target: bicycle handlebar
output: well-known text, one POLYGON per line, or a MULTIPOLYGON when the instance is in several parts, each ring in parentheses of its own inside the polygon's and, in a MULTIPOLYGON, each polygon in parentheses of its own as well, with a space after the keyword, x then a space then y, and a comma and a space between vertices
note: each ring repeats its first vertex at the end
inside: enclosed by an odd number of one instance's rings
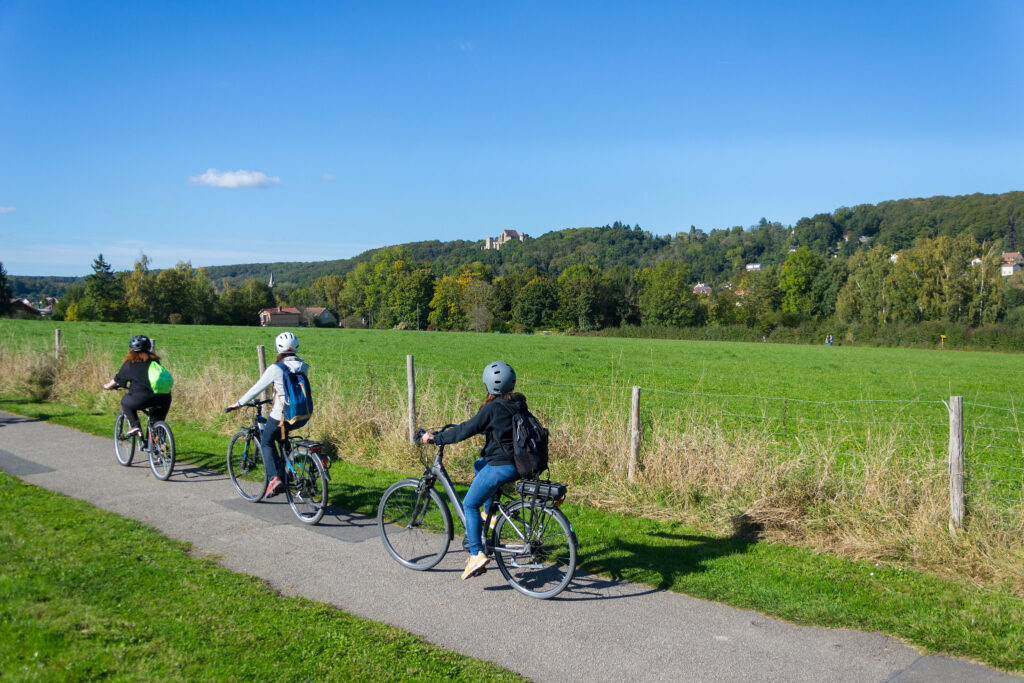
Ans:
POLYGON ((261 399, 255 399, 247 403, 240 405, 236 407, 232 406, 224 409, 224 413, 229 413, 235 410, 248 407, 253 408, 259 407, 259 406, 273 403, 273 400, 261 399))
POLYGON ((423 445, 421 439, 424 434, 428 432, 435 434, 439 432, 444 431, 452 427, 457 426, 453 423, 449 423, 439 428, 426 429, 422 428, 418 429, 415 436, 416 445, 423 445))

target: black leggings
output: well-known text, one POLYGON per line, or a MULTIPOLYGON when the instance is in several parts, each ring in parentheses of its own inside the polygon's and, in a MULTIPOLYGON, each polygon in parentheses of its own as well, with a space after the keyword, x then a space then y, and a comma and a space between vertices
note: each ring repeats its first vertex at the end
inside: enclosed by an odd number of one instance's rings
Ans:
POLYGON ((128 419, 131 428, 140 429, 140 423, 137 411, 143 409, 150 409, 149 413, 152 420, 164 420, 169 410, 172 398, 170 394, 127 394, 122 397, 121 406, 128 419))

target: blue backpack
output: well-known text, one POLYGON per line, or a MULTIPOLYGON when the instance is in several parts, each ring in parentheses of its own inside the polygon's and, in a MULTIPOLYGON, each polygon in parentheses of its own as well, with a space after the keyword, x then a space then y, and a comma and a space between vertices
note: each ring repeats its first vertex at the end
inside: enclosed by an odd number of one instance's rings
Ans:
POLYGON ((313 412, 313 403, 310 385, 308 378, 305 374, 297 373, 290 370, 283 362, 275 363, 283 372, 284 395, 282 396, 283 402, 282 429, 294 430, 304 426, 309 420, 313 412))

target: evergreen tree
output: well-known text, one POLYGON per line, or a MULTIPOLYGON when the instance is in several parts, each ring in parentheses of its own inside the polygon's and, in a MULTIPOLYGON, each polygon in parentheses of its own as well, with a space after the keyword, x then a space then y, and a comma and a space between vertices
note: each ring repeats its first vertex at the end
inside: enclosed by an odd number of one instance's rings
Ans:
POLYGON ((99 254, 93 262, 92 267, 93 272, 85 278, 85 295, 80 304, 81 318, 87 320, 116 321, 124 320, 127 312, 124 294, 124 287, 112 270, 111 265, 103 259, 103 255, 99 254))

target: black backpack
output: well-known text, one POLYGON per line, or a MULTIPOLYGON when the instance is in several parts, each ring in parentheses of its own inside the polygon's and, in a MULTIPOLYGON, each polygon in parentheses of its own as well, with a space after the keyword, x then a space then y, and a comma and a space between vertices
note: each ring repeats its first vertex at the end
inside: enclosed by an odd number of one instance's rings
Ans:
MULTIPOLYGON (((513 447, 512 458, 518 474, 520 478, 534 478, 548 468, 548 431, 534 415, 525 409, 518 409, 502 404, 511 413, 513 430, 513 447)), ((499 444, 506 453, 505 446, 499 439, 499 444)))

